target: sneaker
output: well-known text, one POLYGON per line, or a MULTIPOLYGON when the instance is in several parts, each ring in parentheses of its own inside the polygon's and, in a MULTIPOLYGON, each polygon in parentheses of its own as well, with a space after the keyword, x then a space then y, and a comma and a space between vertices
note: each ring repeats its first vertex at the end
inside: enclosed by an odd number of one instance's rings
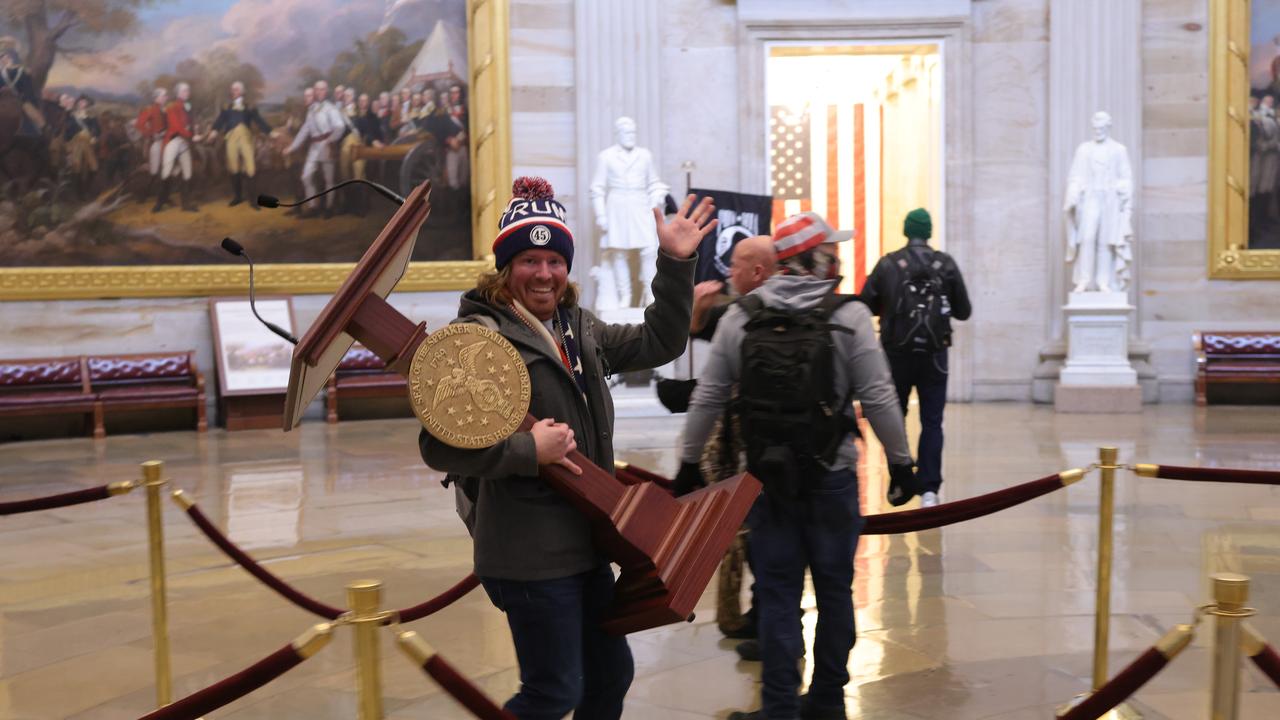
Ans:
POLYGON ((755 639, 750 639, 742 641, 736 645, 735 649, 741 660, 749 662, 759 662, 761 659, 761 653, 759 641, 755 639))
POLYGON ((839 705, 827 707, 821 706, 816 706, 810 703, 810 698, 808 694, 801 695, 800 716, 802 720, 848 720, 844 705, 839 705))
POLYGON ((927 491, 922 494, 921 507, 926 508, 937 506, 939 503, 939 498, 937 493, 931 491, 927 491))

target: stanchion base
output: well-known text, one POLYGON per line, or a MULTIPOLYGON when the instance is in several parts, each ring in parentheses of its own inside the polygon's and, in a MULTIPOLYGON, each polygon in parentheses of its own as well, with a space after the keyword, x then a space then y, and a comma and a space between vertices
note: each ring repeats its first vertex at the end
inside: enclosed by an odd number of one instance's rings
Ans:
MULTIPOLYGON (((1142 720, 1143 715, 1126 702, 1123 702, 1101 716, 1096 720, 1142 720)), ((1083 693, 1074 697, 1068 702, 1055 709, 1055 716, 1061 716, 1089 697, 1093 693, 1083 693)))

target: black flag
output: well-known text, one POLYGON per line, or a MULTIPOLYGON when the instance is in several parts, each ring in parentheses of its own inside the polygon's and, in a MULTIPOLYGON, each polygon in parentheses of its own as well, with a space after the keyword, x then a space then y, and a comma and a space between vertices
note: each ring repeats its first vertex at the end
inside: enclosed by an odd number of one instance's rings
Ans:
POLYGON ((715 231, 703 240, 698 250, 699 256, 694 282, 709 280, 727 280, 733 249, 739 241, 748 237, 771 234, 772 197, 716 190, 690 189, 690 193, 695 194, 699 203, 703 197, 711 196, 716 207, 719 222, 715 231))

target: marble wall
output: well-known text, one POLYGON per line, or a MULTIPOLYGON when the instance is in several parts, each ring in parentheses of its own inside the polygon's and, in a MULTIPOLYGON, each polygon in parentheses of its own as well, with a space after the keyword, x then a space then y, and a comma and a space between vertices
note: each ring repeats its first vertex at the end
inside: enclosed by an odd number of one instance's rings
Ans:
POLYGON ((570 217, 575 217, 579 201, 576 195, 577 161, 575 126, 575 73, 574 0, 511 0, 510 39, 513 176, 536 175, 547 178, 556 189, 558 199, 565 205, 570 217))
MULTIPOLYGON (((968 7, 968 59, 964 97, 947 101, 967 103, 972 123, 968 202, 969 241, 962 262, 976 311, 960 338, 972 357, 970 396, 978 400, 1026 400, 1053 308, 1044 284, 1053 271, 1046 225, 1055 198, 1049 197, 1048 90, 1050 0, 973 0, 968 7)), ((1142 0, 1143 184, 1140 196, 1140 333, 1151 346, 1162 401, 1188 401, 1193 368, 1190 334, 1200 328, 1277 327, 1264 306, 1280 293, 1280 282, 1208 281, 1205 266, 1208 83, 1208 0, 1142 0)), ((695 185, 738 188, 742 179, 739 14, 762 4, 719 0, 654 0, 662 22, 660 68, 662 92, 661 174, 676 190, 683 189, 682 161, 696 160, 695 185)), ((579 176, 583 152, 593 157, 599 148, 578 148, 575 60, 583 39, 575 37, 575 0, 510 0, 514 172, 549 177, 573 218, 582 218, 579 176)), ((202 368, 213 370, 206 299, 192 298, 12 303, 0 304, 0 337, 6 338, 5 355, 32 356, 107 351, 197 348, 202 368)), ((457 292, 402 294, 393 299, 409 316, 436 324, 453 315, 457 292)), ((310 324, 326 297, 297 296, 294 303, 300 327, 310 324)))
POLYGON ((979 0, 972 5, 972 77, 973 147, 971 247, 962 268, 975 311, 969 323, 970 345, 974 354, 972 379, 974 400, 1027 400, 1047 317, 1045 220, 1047 211, 1048 161, 1047 91, 1048 87, 1049 0, 979 0))

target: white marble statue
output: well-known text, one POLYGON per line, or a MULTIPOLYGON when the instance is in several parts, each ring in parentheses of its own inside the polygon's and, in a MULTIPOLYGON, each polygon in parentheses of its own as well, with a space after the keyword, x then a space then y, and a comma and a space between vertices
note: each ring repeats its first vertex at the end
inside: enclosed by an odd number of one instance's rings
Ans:
POLYGON ((609 309, 631 307, 632 283, 629 265, 631 255, 638 252, 640 273, 643 286, 642 307, 651 303, 650 284, 656 272, 657 238, 652 208, 662 206, 669 188, 657 178, 650 151, 636 146, 636 123, 627 116, 615 120, 616 144, 600 152, 590 189, 597 226, 603 234, 601 240, 602 260, 598 275, 596 309, 609 309))
POLYGON ((1092 119, 1094 138, 1079 145, 1073 158, 1067 183, 1064 211, 1067 217, 1068 231, 1067 263, 1073 263, 1073 292, 1099 291, 1103 292, 1124 291, 1129 285, 1132 257, 1131 243, 1132 173, 1126 147, 1109 137, 1112 120, 1107 112, 1097 112, 1092 119))

